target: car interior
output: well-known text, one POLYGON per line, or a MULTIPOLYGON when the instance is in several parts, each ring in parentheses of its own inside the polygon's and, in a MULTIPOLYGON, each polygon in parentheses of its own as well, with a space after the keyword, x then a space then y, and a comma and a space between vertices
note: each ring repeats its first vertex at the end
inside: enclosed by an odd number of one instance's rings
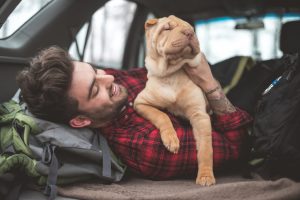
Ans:
MULTIPOLYGON (((12 98, 18 89, 15 78, 18 72, 29 65, 30 60, 38 51, 50 46, 56 45, 66 49, 75 60, 86 61, 100 68, 114 68, 126 70, 144 66, 145 50, 144 25, 146 19, 163 17, 173 15, 183 19, 193 25, 200 42, 200 48, 205 54, 212 68, 214 75, 220 82, 223 88, 228 87, 227 94, 230 100, 253 115, 258 96, 253 95, 257 85, 262 84, 267 85, 271 80, 252 79, 255 75, 272 69, 258 69, 254 66, 264 66, 267 62, 269 66, 284 55, 298 52, 300 48, 300 0, 212 0, 208 1, 198 0, 93 0, 36 0, 32 1, 18 0, 0 0, 0 102, 5 102, 12 98)), ((202 199, 201 196, 212 199, 300 199, 300 184, 288 179, 272 182, 257 178, 251 179, 246 179, 239 173, 220 175, 220 183, 210 188, 200 189, 190 180, 150 181, 130 174, 123 182, 110 185, 98 186, 98 199, 202 199), (159 193, 161 187, 167 193, 159 193), (222 195, 222 191, 226 191, 226 196, 222 195)), ((47 199, 44 195, 31 189, 24 189, 19 199, 47 199)), ((56 199, 78 199, 59 195, 56 199)))

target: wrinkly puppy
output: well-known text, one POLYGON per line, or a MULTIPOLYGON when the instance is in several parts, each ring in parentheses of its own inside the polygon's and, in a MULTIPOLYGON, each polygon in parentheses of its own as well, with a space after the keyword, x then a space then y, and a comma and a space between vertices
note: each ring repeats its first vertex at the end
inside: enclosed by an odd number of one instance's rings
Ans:
POLYGON ((197 148, 198 170, 196 183, 205 186, 216 184, 213 172, 213 160, 212 139, 210 118, 206 111, 206 99, 201 89, 193 83, 184 71, 183 66, 197 67, 202 60, 198 40, 191 25, 184 21, 174 16, 169 16, 168 18, 152 19, 148 20, 145 24, 147 52, 145 62, 146 67, 148 71, 148 80, 145 88, 137 97, 134 103, 134 108, 140 115, 149 120, 160 130, 161 137, 164 145, 170 152, 175 153, 179 151, 180 144, 175 130, 170 119, 161 109, 166 109, 175 115, 184 117, 189 120, 193 128, 193 132, 197 148))

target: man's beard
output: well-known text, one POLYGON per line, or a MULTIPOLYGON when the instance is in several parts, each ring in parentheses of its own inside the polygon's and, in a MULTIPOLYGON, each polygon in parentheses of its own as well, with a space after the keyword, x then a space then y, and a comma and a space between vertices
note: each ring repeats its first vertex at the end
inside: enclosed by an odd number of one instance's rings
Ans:
POLYGON ((126 104, 127 102, 128 95, 126 90, 124 87, 125 91, 123 91, 125 94, 124 98, 120 99, 119 101, 115 102, 112 108, 108 110, 108 109, 103 108, 99 108, 94 111, 95 112, 90 113, 86 113, 86 114, 92 121, 91 127, 94 128, 100 127, 110 122, 114 119, 119 115, 126 104))

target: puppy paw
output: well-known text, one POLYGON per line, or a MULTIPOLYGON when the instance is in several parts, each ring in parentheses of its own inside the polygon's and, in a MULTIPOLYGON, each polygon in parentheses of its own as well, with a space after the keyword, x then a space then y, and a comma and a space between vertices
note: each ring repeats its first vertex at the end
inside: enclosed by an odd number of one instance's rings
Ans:
POLYGON ((213 175, 208 175, 202 174, 204 175, 197 176, 196 183, 197 184, 201 185, 202 186, 210 186, 215 184, 216 183, 215 179, 213 175))
POLYGON ((177 134, 175 130, 169 131, 171 130, 169 130, 162 132, 161 135, 162 140, 165 147, 172 153, 178 153, 180 145, 179 138, 178 140, 177 134))

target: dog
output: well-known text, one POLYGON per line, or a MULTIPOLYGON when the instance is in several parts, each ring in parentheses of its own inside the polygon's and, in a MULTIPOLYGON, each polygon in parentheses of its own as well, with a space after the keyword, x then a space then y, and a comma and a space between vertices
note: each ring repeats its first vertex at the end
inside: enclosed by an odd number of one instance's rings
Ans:
POLYGON ((209 186, 215 184, 215 180, 213 172, 213 156, 211 126, 210 116, 207 112, 207 101, 203 92, 188 76, 185 72, 183 66, 188 65, 191 67, 197 67, 202 59, 198 40, 192 26, 188 23, 172 15, 170 16, 157 19, 150 19, 145 22, 146 45, 146 52, 145 65, 147 69, 147 75, 148 79, 145 88, 139 93, 134 102, 134 109, 142 116, 150 121, 159 129, 162 141, 165 147, 172 153, 178 153, 180 146, 180 142, 177 136, 176 132, 168 115, 161 110, 165 109, 178 116, 181 116, 189 120, 192 127, 197 149, 198 171, 196 180, 196 184, 204 186, 209 186))

